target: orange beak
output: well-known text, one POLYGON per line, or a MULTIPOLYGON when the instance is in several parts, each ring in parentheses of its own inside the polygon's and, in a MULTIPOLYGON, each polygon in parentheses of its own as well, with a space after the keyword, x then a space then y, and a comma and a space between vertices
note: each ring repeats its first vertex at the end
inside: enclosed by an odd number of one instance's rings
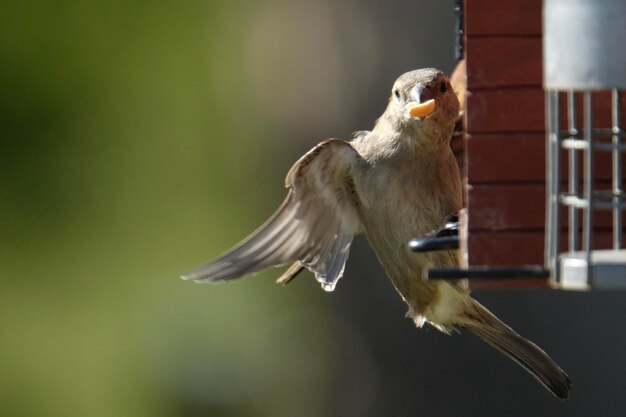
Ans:
POLYGON ((408 103, 406 107, 408 112, 411 117, 416 118, 422 119, 431 114, 436 108, 436 104, 434 99, 430 99, 422 103, 412 102, 408 103))

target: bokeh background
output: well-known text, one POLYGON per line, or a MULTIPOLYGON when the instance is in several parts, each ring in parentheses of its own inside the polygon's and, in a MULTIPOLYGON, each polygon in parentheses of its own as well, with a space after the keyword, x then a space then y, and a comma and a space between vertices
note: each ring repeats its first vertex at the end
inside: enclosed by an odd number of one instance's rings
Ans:
POLYGON ((320 140, 329 137, 347 138, 353 131, 369 128, 383 110, 394 77, 413 68, 432 66, 451 72, 455 64, 453 1, 199 1, 45 1, 3 2, 0 22, 0 415, 5 416, 522 416, 626 415, 623 393, 626 382, 626 305, 623 293, 566 293, 516 290, 476 293, 478 299, 553 355, 576 383, 569 402, 557 401, 520 368, 470 335, 445 336, 430 328, 418 331, 403 316, 406 310, 363 240, 356 241, 345 275, 334 294, 324 293, 309 275, 284 288, 273 284, 277 270, 233 284, 203 287, 179 280, 178 276, 230 247, 265 220, 284 197, 283 178, 293 161, 320 140))

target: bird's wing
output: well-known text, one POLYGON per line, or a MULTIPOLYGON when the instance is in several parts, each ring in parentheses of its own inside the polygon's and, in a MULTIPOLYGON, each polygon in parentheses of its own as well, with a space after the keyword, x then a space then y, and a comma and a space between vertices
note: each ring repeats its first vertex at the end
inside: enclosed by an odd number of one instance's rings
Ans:
POLYGON ((342 275, 353 237, 359 231, 360 223, 357 212, 358 197, 352 174, 362 159, 348 142, 335 139, 330 139, 319 144, 297 161, 286 176, 286 186, 289 190, 286 199, 274 215, 254 233, 219 258, 182 277, 199 282, 213 282, 230 280, 258 272, 266 268, 297 261, 313 272, 325 290, 332 291, 337 281, 342 275))

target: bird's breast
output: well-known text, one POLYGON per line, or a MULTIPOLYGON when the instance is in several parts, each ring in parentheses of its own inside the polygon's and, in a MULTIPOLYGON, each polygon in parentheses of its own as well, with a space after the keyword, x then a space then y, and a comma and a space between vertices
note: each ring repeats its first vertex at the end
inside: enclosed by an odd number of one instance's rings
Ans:
POLYGON ((411 239, 425 235, 442 225, 448 215, 460 208, 460 188, 443 175, 437 164, 398 163, 398 161, 376 163, 363 171, 358 179, 366 203, 359 209, 359 215, 369 242, 396 288, 409 305, 411 310, 418 315, 438 298, 436 284, 422 280, 423 270, 428 267, 450 265, 457 261, 451 252, 437 252, 418 254, 409 251, 407 245, 411 239))
POLYGON ((366 195, 364 199, 367 203, 360 213, 364 225, 368 234, 381 234, 387 236, 387 240, 396 241, 398 245, 405 245, 411 239, 425 234, 441 226, 449 214, 459 209, 457 195, 458 189, 454 184, 446 183, 445 179, 440 176, 436 169, 420 166, 390 166, 386 164, 377 164, 365 172, 361 179, 363 184, 361 188, 366 195))

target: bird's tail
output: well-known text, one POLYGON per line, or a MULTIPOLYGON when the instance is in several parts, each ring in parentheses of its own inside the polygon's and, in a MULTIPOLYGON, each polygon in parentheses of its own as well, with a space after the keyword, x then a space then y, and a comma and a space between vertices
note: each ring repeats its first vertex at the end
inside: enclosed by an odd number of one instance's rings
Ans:
POLYGON ((471 302, 466 308, 464 321, 458 323, 518 363, 556 396, 563 400, 567 398, 572 382, 565 372, 538 346, 522 337, 475 300, 468 298, 471 302))

